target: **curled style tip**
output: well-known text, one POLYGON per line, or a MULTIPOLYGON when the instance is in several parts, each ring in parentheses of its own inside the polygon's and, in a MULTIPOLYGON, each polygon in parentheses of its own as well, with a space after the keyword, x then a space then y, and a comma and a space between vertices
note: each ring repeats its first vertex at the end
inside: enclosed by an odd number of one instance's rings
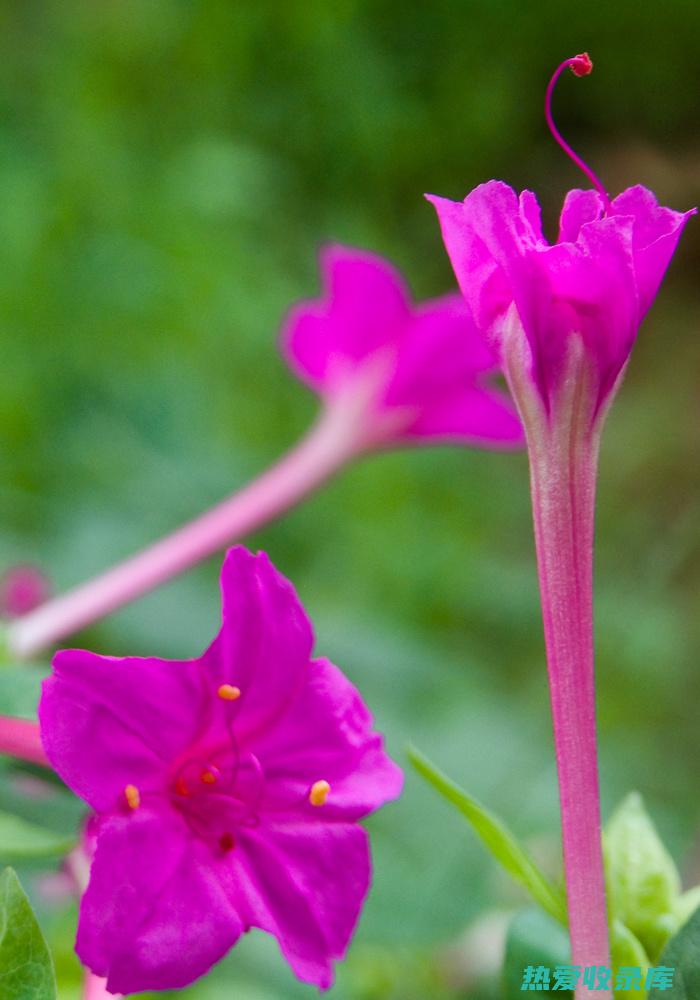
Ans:
POLYGON ((545 97, 545 117, 549 128, 555 140, 565 153, 586 176, 602 198, 606 211, 610 211, 611 201, 601 181, 595 173, 564 139, 554 122, 552 112, 552 96, 556 85, 562 73, 568 68, 578 77, 589 75, 593 68, 593 64, 588 53, 581 53, 562 62, 557 68, 551 78, 547 87, 545 97))

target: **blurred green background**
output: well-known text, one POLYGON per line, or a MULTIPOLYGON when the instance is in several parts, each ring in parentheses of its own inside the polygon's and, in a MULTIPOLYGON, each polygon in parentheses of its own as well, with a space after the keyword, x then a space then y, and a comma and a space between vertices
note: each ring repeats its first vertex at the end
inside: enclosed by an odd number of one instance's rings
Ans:
MULTIPOLYGON (((641 181, 677 210, 700 202, 699 83, 700 7, 692 0, 665 5, 451 0, 304 0, 10 0, 0 5, 0 566, 32 560, 44 568, 58 591, 74 585, 190 518, 264 469, 310 424, 316 402, 287 372, 275 348, 280 319, 290 302, 317 294, 317 248, 329 238, 383 252, 403 268, 417 297, 440 294, 454 283, 425 190, 456 198, 493 176, 538 191, 550 230, 565 190, 584 181, 547 135, 542 114, 543 87, 560 60, 587 48, 597 68, 584 82, 565 77, 556 95, 557 123, 615 191, 641 181)), ((318 644, 360 686, 398 760, 410 738, 474 794, 503 813, 552 872, 559 870, 557 802, 524 456, 449 449, 401 451, 363 460, 300 509, 253 538, 295 582, 317 626, 318 644)), ((642 335, 606 432, 601 465, 596 601, 602 781, 605 814, 629 788, 639 788, 689 882, 700 881, 700 614, 700 299, 697 283, 700 229, 693 221, 642 335)), ((490 949, 498 955, 502 913, 521 903, 456 815, 410 772, 404 798, 372 819, 376 882, 354 943, 331 994, 339 1000, 417 1000, 498 996, 488 979, 490 949)), ((218 622, 217 558, 80 636, 80 643, 102 652, 193 656, 208 642, 218 622)), ((189 1000, 311 998, 313 989, 296 984, 271 941, 258 934, 243 941, 213 975, 180 994, 189 1000)), ((78 997, 78 968, 72 957, 73 909, 38 895, 42 921, 56 949, 62 1000, 78 997)))

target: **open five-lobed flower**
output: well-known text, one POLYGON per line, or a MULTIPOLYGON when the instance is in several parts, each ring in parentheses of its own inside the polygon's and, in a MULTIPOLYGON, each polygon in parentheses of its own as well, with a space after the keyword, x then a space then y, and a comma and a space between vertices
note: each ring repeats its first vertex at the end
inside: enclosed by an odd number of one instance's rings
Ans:
POLYGON ((186 661, 106 657, 79 650, 58 652, 39 707, 45 752, 61 777, 95 812, 89 831, 95 848, 89 883, 82 901, 76 948, 82 961, 117 993, 182 987, 209 970, 251 926, 273 933, 297 977, 326 989, 333 981, 332 963, 345 952, 370 883, 368 835, 356 821, 400 793, 402 773, 386 755, 360 695, 337 668, 325 659, 311 659, 313 630, 293 588, 262 553, 255 556, 240 547, 229 551, 222 570, 223 620, 219 634, 200 658, 186 661))

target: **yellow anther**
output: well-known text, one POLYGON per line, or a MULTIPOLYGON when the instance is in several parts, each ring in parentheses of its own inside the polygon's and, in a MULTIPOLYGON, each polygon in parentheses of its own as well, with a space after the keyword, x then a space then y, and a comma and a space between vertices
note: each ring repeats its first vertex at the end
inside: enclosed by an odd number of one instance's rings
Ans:
POLYGON ((141 805, 141 798, 139 790, 134 784, 128 784, 124 790, 124 796, 128 806, 130 809, 135 810, 141 805))
POLYGON ((331 789, 330 784, 324 780, 319 780, 314 783, 311 788, 308 796, 310 804, 313 806, 319 807, 325 804, 331 789))
POLYGON ((241 695, 241 689, 230 684, 223 684, 218 689, 217 693, 220 698, 225 701, 236 701, 241 695))
POLYGON ((201 781, 206 784, 213 785, 217 781, 219 776, 218 772, 212 769, 202 770, 200 777, 201 781))

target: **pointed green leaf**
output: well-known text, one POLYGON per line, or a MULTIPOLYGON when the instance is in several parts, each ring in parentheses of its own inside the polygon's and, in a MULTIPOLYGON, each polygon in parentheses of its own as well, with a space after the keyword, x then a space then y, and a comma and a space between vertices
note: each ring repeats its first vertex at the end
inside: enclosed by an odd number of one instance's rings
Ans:
POLYGON ((0 876, 0 996, 5 1000, 56 1000, 56 986, 51 956, 28 900, 14 871, 8 868, 0 876))
MULTIPOLYGON (((632 931, 617 919, 612 922, 610 933, 611 955, 614 976, 620 967, 637 967, 641 969, 644 976, 650 963, 643 947, 632 931)), ((631 990, 614 990, 615 1000, 643 1000, 647 993, 642 989, 631 990)))
POLYGON ((469 822, 488 850, 513 878, 527 888, 535 901, 564 926, 567 921, 564 895, 553 886, 520 844, 517 839, 498 818, 476 800, 470 796, 437 768, 415 748, 409 748, 408 753, 411 762, 415 768, 439 793, 458 809, 469 822))
POLYGON ((641 796, 632 792, 624 799, 607 824, 604 833, 607 887, 611 916, 618 919, 635 934, 653 961, 658 956, 674 926, 672 917, 680 894, 680 880, 675 864, 661 841, 655 828, 645 809, 641 796))
MULTIPOLYGON (((558 966, 570 965, 570 951, 567 932, 551 917, 536 908, 532 907, 516 913, 508 929, 506 944, 504 968, 504 1000, 515 1000, 523 995, 522 989, 524 970, 529 966, 543 966, 551 970, 558 966)), ((571 990, 557 990, 558 996, 572 998, 571 990)))
POLYGON ((74 838, 48 830, 9 813, 0 812, 0 861, 16 860, 69 853, 75 843, 74 838))
POLYGON ((670 988, 652 987, 649 992, 648 1000, 696 1000, 700 995, 700 911, 696 911, 666 946, 659 961, 655 965, 674 969, 673 984, 670 988))

